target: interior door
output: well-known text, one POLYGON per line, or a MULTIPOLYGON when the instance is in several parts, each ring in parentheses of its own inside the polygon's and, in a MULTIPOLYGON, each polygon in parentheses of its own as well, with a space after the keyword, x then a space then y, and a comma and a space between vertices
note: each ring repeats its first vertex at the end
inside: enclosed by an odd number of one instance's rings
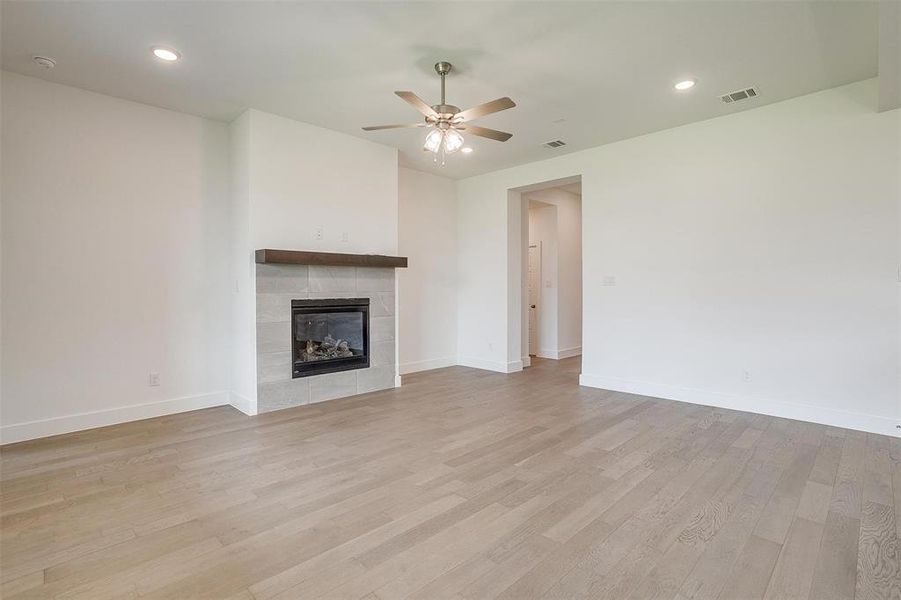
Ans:
POLYGON ((529 317, 529 355, 536 355, 538 351, 538 307, 540 299, 540 283, 541 279, 540 270, 540 241, 539 244, 530 244, 528 250, 528 287, 529 317))

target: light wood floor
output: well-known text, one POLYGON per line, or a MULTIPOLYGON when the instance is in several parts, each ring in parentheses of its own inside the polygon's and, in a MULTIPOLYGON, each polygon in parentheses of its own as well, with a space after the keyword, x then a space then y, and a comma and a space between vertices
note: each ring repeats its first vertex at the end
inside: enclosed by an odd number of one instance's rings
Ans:
POLYGON ((252 417, 222 407, 3 447, 2 452, 2 598, 128 598, 305 599, 659 598, 900 598, 898 531, 901 523, 901 442, 890 438, 750 414, 577 387, 578 359, 542 362, 520 374, 504 375, 457 367, 404 378, 404 388, 252 417))

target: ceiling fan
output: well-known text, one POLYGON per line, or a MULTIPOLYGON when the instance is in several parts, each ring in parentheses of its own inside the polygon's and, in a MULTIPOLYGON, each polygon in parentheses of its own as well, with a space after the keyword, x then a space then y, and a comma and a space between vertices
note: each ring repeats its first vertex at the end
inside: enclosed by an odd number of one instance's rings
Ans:
POLYGON ((457 151, 463 146, 464 140, 459 131, 465 131, 474 135, 504 142, 511 138, 512 134, 492 129, 471 125, 468 121, 514 107, 515 103, 507 96, 461 111, 457 106, 446 104, 445 96, 445 78, 452 68, 451 62, 442 61, 435 64, 434 68, 441 78, 441 104, 430 106, 413 92, 407 91, 398 91, 394 93, 424 115, 424 123, 387 125, 363 127, 363 131, 371 131, 400 128, 428 127, 430 130, 425 139, 423 150, 434 152, 436 163, 440 157, 442 165, 446 155, 457 151))

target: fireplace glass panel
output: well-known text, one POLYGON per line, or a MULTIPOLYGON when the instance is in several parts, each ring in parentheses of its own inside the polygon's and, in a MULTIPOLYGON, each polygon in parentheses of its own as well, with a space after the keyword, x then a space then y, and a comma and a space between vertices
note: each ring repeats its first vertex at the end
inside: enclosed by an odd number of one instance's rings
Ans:
POLYGON ((347 298, 343 299, 316 299, 292 300, 292 332, 293 378, 369 367, 369 298, 347 298))
POLYGON ((295 347, 297 351, 295 359, 304 362, 350 358, 364 355, 363 324, 363 312, 334 312, 330 313, 295 314, 295 347))

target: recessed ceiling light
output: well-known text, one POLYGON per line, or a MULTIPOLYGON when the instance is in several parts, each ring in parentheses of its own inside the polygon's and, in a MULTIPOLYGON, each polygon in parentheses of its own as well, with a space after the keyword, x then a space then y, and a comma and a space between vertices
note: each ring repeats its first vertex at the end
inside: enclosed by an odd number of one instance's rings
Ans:
POLYGON ((36 55, 32 57, 32 61, 37 65, 45 69, 51 69, 55 67, 56 63, 54 59, 47 57, 36 55))
POLYGON ((689 79, 677 82, 674 86, 675 89, 679 91, 685 91, 690 89, 696 85, 696 81, 692 79, 689 79))
POLYGON ((465 154, 468 154, 473 152, 473 148, 469 147, 462 147, 460 151, 465 154))
POLYGON ((172 62, 179 60, 181 56, 178 52, 172 49, 163 47, 156 46, 152 48, 152 51, 155 56, 163 61, 172 62))

